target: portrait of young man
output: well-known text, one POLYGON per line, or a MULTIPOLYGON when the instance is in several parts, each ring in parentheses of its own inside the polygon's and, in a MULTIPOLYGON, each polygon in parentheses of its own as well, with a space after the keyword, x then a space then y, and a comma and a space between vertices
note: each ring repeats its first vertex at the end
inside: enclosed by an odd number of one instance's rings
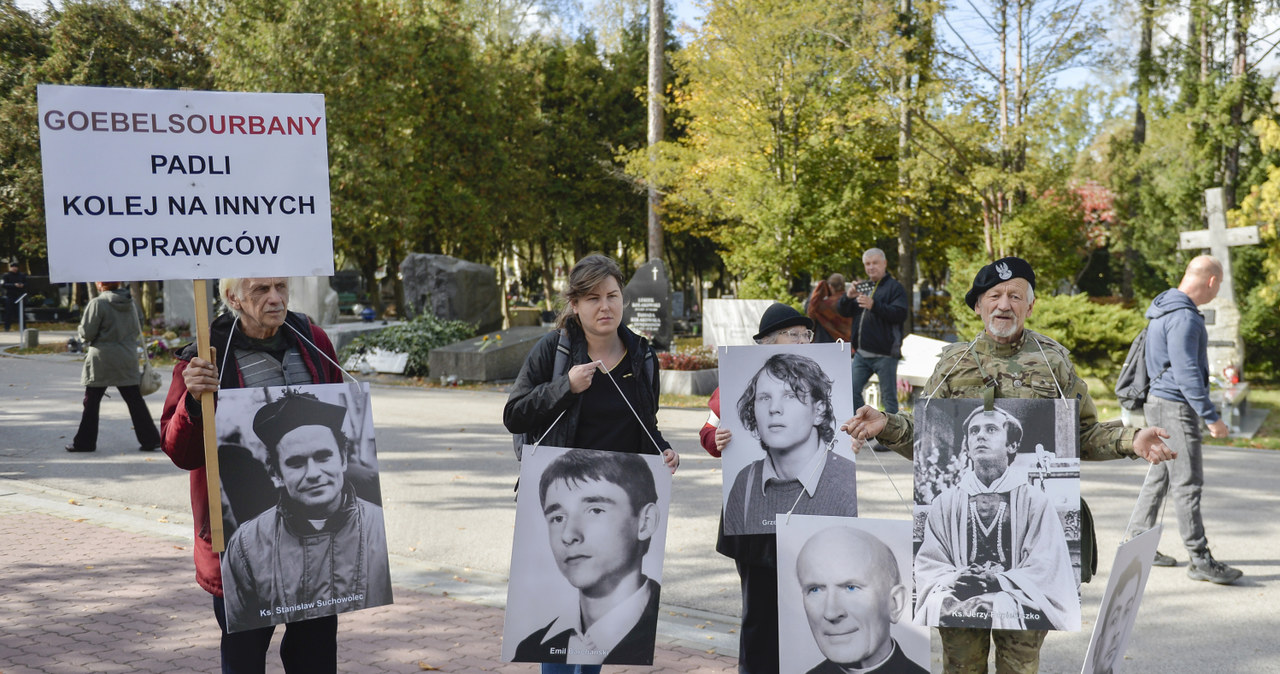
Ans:
POLYGON ((899 673, 922 674, 928 671, 929 647, 928 629, 911 624, 911 521, 793 515, 778 522, 779 560, 779 642, 781 646, 781 671, 785 674, 899 673))
POLYGON ((503 653, 505 661, 577 664, 652 664, 660 595, 662 548, 665 542, 666 509, 670 498, 670 471, 662 466, 661 457, 599 450, 539 447, 535 455, 522 460, 522 484, 532 485, 519 493, 503 653))
MULTIPOLYGON (((237 520, 235 514, 242 498, 228 498, 226 520, 237 525, 227 532, 227 547, 221 558, 228 627, 233 632, 390 604, 392 595, 382 506, 363 497, 377 493, 376 456, 357 461, 352 457, 355 444, 345 428, 367 435, 363 418, 348 420, 348 402, 353 393, 362 399, 357 409, 367 410, 367 389, 335 384, 293 388, 281 387, 227 390, 220 393, 219 427, 234 428, 242 440, 250 429, 265 455, 261 465, 277 493, 276 503, 259 514, 237 520), (247 430, 228 417, 249 411, 253 419, 247 430), (356 482, 373 482, 358 492, 356 482)), ((220 466, 228 469, 221 477, 226 486, 242 481, 254 484, 250 461, 231 453, 224 462, 220 453, 220 466)), ((373 438, 362 437, 371 455, 373 438)))
POLYGON ((1158 523, 1155 527, 1121 544, 1111 567, 1112 576, 1107 585, 1086 657, 1082 674, 1114 674, 1117 663, 1124 657, 1155 556, 1162 528, 1158 523))
POLYGON ((837 443, 839 415, 851 405, 847 369, 848 355, 842 344, 730 348, 723 357, 726 376, 722 375, 722 396, 735 401, 735 414, 726 415, 734 436, 723 455, 725 484, 724 523, 726 535, 773 533, 776 516, 781 513, 846 516, 856 516, 856 467, 843 436, 837 443))
POLYGON ((1071 556, 1063 518, 1078 521, 1079 465, 1073 442, 1057 448, 1054 441, 1074 437, 1069 431, 1073 412, 1069 401, 996 400, 994 408, 987 411, 980 400, 936 400, 921 408, 924 430, 917 448, 917 513, 924 512, 923 534, 915 558, 917 601, 914 616, 916 624, 945 627, 979 627, 1010 630, 1076 630, 1080 623, 1079 573, 1071 556), (961 450, 943 459, 936 446, 955 442, 961 450), (927 468, 941 465, 950 469, 931 475, 927 468))

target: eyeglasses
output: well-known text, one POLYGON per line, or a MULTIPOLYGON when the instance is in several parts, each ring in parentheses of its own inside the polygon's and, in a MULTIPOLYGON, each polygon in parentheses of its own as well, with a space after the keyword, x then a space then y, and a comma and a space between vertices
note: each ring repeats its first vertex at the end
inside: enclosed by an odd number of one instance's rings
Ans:
POLYGON ((814 331, 806 329, 802 330, 794 329, 780 332, 776 335, 785 335, 794 340, 800 341, 804 343, 811 343, 814 337, 814 331))

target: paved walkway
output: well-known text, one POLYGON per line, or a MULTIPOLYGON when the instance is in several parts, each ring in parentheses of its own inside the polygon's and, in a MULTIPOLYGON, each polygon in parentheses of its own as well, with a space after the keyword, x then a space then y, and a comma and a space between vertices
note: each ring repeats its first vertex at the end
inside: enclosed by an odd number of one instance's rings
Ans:
MULTIPOLYGON (((62 451, 79 415, 78 365, 72 356, 35 359, 0 358, 0 620, 0 673, 105 671, 216 672, 217 631, 207 595, 195 586, 189 546, 191 527, 185 475, 161 456, 138 453, 122 404, 108 403, 96 455, 69 455, 62 451)), ((341 617, 343 671, 537 671, 534 665, 501 665, 498 658, 510 539, 512 466, 509 437, 499 425, 503 394, 375 386, 374 395, 397 604, 341 617)), ((1206 447, 1204 513, 1214 553, 1247 573, 1242 582, 1229 588, 1188 581, 1177 532, 1167 529, 1161 549, 1180 558, 1180 567, 1153 571, 1126 658, 1118 672, 1280 674, 1280 648, 1275 642, 1280 564, 1280 492, 1276 488, 1280 451, 1206 447)), ((608 671, 732 672, 736 647, 737 579, 730 562, 712 551, 720 494, 719 462, 695 449, 703 411, 664 409, 659 413, 665 436, 684 450, 668 534, 657 662, 656 668, 612 668, 608 671)), ((1098 519, 1100 575, 1083 589, 1084 632, 1050 634, 1042 654, 1043 674, 1079 673, 1115 550, 1146 470, 1142 462, 1116 461, 1082 465, 1082 490, 1098 519)), ((910 464, 895 456, 863 453, 859 470, 859 511, 864 517, 904 517, 904 506, 885 473, 910 496, 910 464)), ((42 343, 65 342, 66 334, 41 333, 42 343)), ((17 333, 0 333, 0 348, 17 343, 17 333)), ((935 638, 932 670, 941 671, 935 638)), ((159 399, 147 399, 158 419, 159 399)))
MULTIPOLYGON (((124 509, 85 498, 29 490, 12 480, 0 480, 0 591, 5 607, 0 612, 0 672, 6 674, 104 672, 214 672, 218 670, 218 628, 213 616, 210 596, 194 584, 189 540, 178 535, 179 526, 157 520, 147 509, 124 509)), ((453 597, 445 587, 470 584, 461 576, 426 581, 405 568, 402 559, 393 577, 420 580, 420 584, 397 583, 393 605, 340 616, 339 670, 349 672, 533 672, 537 665, 498 663, 503 623, 503 609, 484 603, 484 589, 479 599, 453 597)), ((659 642, 654 667, 610 667, 609 672, 734 672, 735 658, 659 642)), ((268 659, 270 671, 280 671, 277 638, 268 659)))

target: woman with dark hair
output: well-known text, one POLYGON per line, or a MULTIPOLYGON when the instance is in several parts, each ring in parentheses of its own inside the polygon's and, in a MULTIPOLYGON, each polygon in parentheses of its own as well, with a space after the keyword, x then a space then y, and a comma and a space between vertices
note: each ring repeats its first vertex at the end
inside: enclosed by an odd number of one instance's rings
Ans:
MULTIPOLYGON (((578 262, 570 273, 565 306, 559 316, 556 330, 537 342, 522 367, 504 409, 503 422, 511 433, 524 433, 542 445, 639 453, 659 453, 673 474, 680 463, 678 455, 657 429, 659 383, 656 356, 647 341, 621 324, 623 309, 623 276, 616 262, 602 254, 590 254, 578 262), (556 354, 565 343, 568 353, 561 371, 556 371, 556 354)), ((542 671, 547 674, 599 672, 599 666, 542 664, 542 671)))
POLYGON ((140 391, 140 374, 137 351, 141 331, 140 319, 128 289, 118 282, 97 282, 99 295, 86 306, 78 330, 79 337, 88 349, 80 380, 85 389, 82 417, 74 440, 64 448, 70 452, 95 452, 99 426, 100 403, 108 387, 115 386, 128 408, 140 451, 156 451, 160 446, 160 434, 140 391))

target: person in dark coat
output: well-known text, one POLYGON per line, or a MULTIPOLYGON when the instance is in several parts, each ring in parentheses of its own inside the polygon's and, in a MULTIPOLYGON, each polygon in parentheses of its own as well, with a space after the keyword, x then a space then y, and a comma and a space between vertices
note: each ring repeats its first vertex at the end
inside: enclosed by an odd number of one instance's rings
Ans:
MULTIPOLYGON (((571 271, 566 295, 567 305, 558 317, 557 329, 539 341, 525 360, 503 410, 503 423, 511 433, 524 433, 546 446, 660 454, 674 475, 679 463, 679 456, 657 429, 659 385, 656 357, 647 341, 621 324, 623 276, 616 262, 601 254, 591 254, 579 261, 571 271), (553 371, 562 338, 567 338, 568 353, 564 371, 553 371)), ((543 662, 543 674, 599 672, 598 665, 573 666, 543 662)))
POLYGON ((114 386, 127 405, 140 451, 154 451, 160 447, 160 434, 140 391, 140 372, 137 349, 141 332, 139 316, 128 289, 117 282, 98 282, 97 287, 100 294, 87 305, 78 328, 78 337, 87 347, 80 383, 85 387, 82 417, 72 443, 65 446, 67 452, 92 452, 96 450, 100 405, 108 387, 114 386))
POLYGON ((887 272, 887 263, 883 250, 872 248, 863 253, 863 262, 868 278, 866 282, 849 284, 845 296, 840 299, 837 309, 840 314, 852 318, 852 343, 854 347, 854 356, 852 364, 854 405, 856 410, 864 405, 863 390, 872 375, 877 374, 882 406, 887 413, 894 414, 898 412, 897 389, 897 362, 901 357, 902 327, 908 315, 909 299, 903 286, 887 272))
MULTIPOLYGON (((274 631, 273 626, 233 633, 226 633, 226 611, 219 557, 212 549, 203 434, 203 414, 199 397, 226 388, 335 383, 342 381, 343 373, 328 335, 305 316, 288 310, 288 278, 229 278, 220 280, 219 292, 230 312, 220 315, 210 326, 211 342, 216 351, 217 363, 199 357, 194 343, 179 351, 161 420, 163 448, 177 467, 190 471, 190 488, 195 534, 193 549, 197 583, 213 596, 213 611, 221 630, 220 653, 223 673, 262 672, 274 631)), ((337 673, 337 615, 287 623, 279 654, 286 671, 337 673)))
POLYGON ((27 275, 21 272, 17 261, 11 261, 8 266, 8 272, 3 275, 4 302, 3 315, 4 331, 10 331, 12 324, 18 322, 18 299, 27 293, 27 275))

